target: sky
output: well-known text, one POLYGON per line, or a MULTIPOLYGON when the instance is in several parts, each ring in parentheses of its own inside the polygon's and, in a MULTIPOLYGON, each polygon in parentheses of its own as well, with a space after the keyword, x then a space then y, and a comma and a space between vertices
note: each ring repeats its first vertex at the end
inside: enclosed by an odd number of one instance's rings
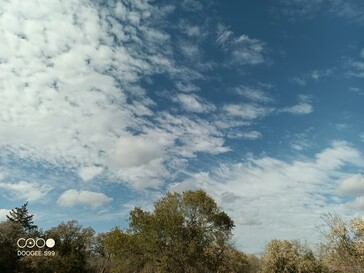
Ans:
POLYGON ((318 229, 325 213, 337 214, 346 219, 364 216, 364 119, 364 2, 360 0, 274 0, 240 1, 192 0, 167 1, 149 0, 0 0, 0 219, 4 219, 9 210, 28 202, 30 212, 34 214, 36 224, 45 229, 71 219, 102 233, 116 226, 128 227, 128 212, 136 206, 151 211, 154 202, 168 192, 204 188, 235 221, 233 244, 244 252, 260 253, 271 239, 302 239, 314 244, 322 238, 318 229))

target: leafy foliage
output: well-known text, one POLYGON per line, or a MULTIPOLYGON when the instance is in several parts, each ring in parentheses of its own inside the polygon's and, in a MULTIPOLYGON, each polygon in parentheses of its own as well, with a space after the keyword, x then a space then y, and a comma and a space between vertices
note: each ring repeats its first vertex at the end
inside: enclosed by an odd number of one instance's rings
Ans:
POLYGON ((364 220, 359 218, 354 218, 349 222, 345 222, 342 218, 329 214, 324 217, 324 220, 328 229, 324 234, 326 239, 326 243, 321 245, 321 250, 323 254, 325 262, 333 271, 341 271, 341 269, 351 272, 364 272, 364 220))
POLYGON ((116 257, 127 257, 128 262, 123 266, 124 270, 140 270, 147 267, 153 268, 159 272, 217 272, 223 263, 224 252, 227 248, 234 223, 226 213, 220 210, 214 200, 203 191, 187 191, 181 194, 177 193, 169 193, 163 198, 155 203, 153 212, 147 212, 137 207, 130 212, 130 220, 129 229, 124 232, 118 229, 111 231, 106 242, 107 250, 116 257))
POLYGON ((39 230, 33 222, 33 216, 28 211, 26 202, 22 207, 13 209, 8 215, 8 219, 0 224, 0 273, 6 273, 111 273, 260 273, 291 273, 364 272, 364 219, 355 218, 348 222, 329 214, 324 219, 326 228, 324 233, 326 240, 320 247, 320 252, 315 254, 308 246, 297 241, 273 240, 268 243, 261 258, 246 254, 233 247, 231 240, 234 221, 218 207, 215 201, 202 190, 179 193, 168 193, 155 203, 152 211, 145 211, 139 207, 130 211, 129 226, 125 231, 117 227, 106 233, 95 234, 92 228, 84 228, 74 220, 60 224, 45 231, 39 230), (16 243, 18 239, 29 237, 53 238, 56 242, 55 248, 57 256, 21 257, 16 256, 16 243))
POLYGON ((307 246, 302 244, 297 241, 277 240, 272 240, 266 247, 265 252, 262 258, 262 264, 261 273, 323 273, 328 271, 316 258, 311 250, 307 246))
POLYGON ((16 272, 19 266, 19 258, 14 250, 17 248, 16 243, 19 238, 24 236, 25 234, 24 230, 20 223, 18 222, 8 220, 0 223, 0 272, 5 273, 12 273, 16 272))
POLYGON ((7 219, 13 222, 18 222, 26 231, 30 232, 37 229, 37 227, 34 223, 33 219, 34 215, 30 214, 29 214, 27 206, 29 202, 27 202, 19 208, 17 207, 9 212, 9 215, 6 215, 7 219))

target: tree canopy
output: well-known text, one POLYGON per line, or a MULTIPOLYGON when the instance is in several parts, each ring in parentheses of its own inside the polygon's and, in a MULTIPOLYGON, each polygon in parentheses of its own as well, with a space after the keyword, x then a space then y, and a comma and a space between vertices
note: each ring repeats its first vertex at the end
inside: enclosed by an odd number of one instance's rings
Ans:
POLYGON ((6 215, 7 219, 13 222, 17 222, 21 224, 21 225, 25 230, 29 232, 34 230, 38 228, 37 227, 34 223, 33 219, 34 215, 29 213, 28 210, 27 205, 28 207, 28 202, 27 202, 20 207, 17 207, 9 212, 9 215, 6 215))
POLYGON ((51 272, 64 273, 206 273, 312 273, 345 272, 360 273, 364 272, 364 219, 355 218, 348 222, 330 214, 324 218, 324 229, 325 241, 321 243, 319 250, 315 252, 306 244, 296 241, 274 239, 267 244, 262 257, 247 254, 234 247, 232 241, 233 221, 204 190, 168 193, 156 202, 150 212, 138 207, 131 210, 129 216, 129 225, 126 229, 114 228, 108 232, 95 234, 91 227, 83 227, 75 220, 68 221, 44 231, 37 228, 33 221, 33 216, 28 211, 26 202, 22 207, 13 209, 9 214, 6 221, 0 223, 0 273, 47 273, 51 272), (18 238, 51 238, 55 240, 55 246, 50 249, 57 254, 53 256, 17 256, 17 243, 18 238))
POLYGON ((217 206, 216 202, 202 190, 188 191, 181 193, 167 193, 165 197, 155 203, 153 212, 149 212, 136 208, 130 212, 130 219, 129 228, 124 231, 117 229, 110 232, 106 241, 107 250, 115 256, 127 257, 128 262, 124 264, 124 268, 133 268, 130 272, 147 266, 157 268, 161 272, 217 272, 223 263, 224 253, 228 247, 234 225, 233 220, 217 206))

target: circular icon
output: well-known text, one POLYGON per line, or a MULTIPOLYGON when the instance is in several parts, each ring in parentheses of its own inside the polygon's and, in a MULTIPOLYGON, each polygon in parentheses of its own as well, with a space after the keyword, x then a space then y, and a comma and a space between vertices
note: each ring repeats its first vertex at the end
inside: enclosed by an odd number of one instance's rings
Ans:
POLYGON ((26 244, 26 242, 25 238, 19 238, 17 242, 17 246, 20 248, 25 248, 26 244))
POLYGON ((42 238, 37 238, 35 243, 38 248, 43 248, 46 244, 45 240, 42 238))
POLYGON ((54 239, 50 238, 51 239, 47 239, 45 244, 46 244, 47 247, 52 248, 54 247, 55 243, 54 239))
POLYGON ((33 248, 35 245, 35 240, 32 238, 28 238, 26 241, 26 246, 29 248, 33 248))

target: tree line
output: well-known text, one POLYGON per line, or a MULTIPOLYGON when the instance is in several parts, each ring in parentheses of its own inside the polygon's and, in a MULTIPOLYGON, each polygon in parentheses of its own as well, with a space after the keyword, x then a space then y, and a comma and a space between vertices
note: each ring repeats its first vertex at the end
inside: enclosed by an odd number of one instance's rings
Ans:
POLYGON ((138 207, 130 211, 129 227, 125 230, 116 227, 108 232, 96 234, 91 227, 84 228, 75 220, 64 222, 47 230, 39 229, 34 223, 32 214, 28 212, 27 203, 10 211, 6 221, 0 222, 0 273, 6 273, 140 273, 310 273, 347 272, 364 272, 364 219, 355 218, 348 223, 338 217, 329 214, 324 218, 325 228, 325 242, 320 243, 314 251, 306 244, 301 242, 275 239, 268 243, 261 257, 245 253, 235 248, 232 242, 232 234, 234 222, 204 190, 198 190, 179 193, 168 193, 154 204, 154 211, 145 211, 138 207), (19 256, 17 242, 19 238, 53 238, 56 243, 52 250, 56 252, 56 256, 19 256))

